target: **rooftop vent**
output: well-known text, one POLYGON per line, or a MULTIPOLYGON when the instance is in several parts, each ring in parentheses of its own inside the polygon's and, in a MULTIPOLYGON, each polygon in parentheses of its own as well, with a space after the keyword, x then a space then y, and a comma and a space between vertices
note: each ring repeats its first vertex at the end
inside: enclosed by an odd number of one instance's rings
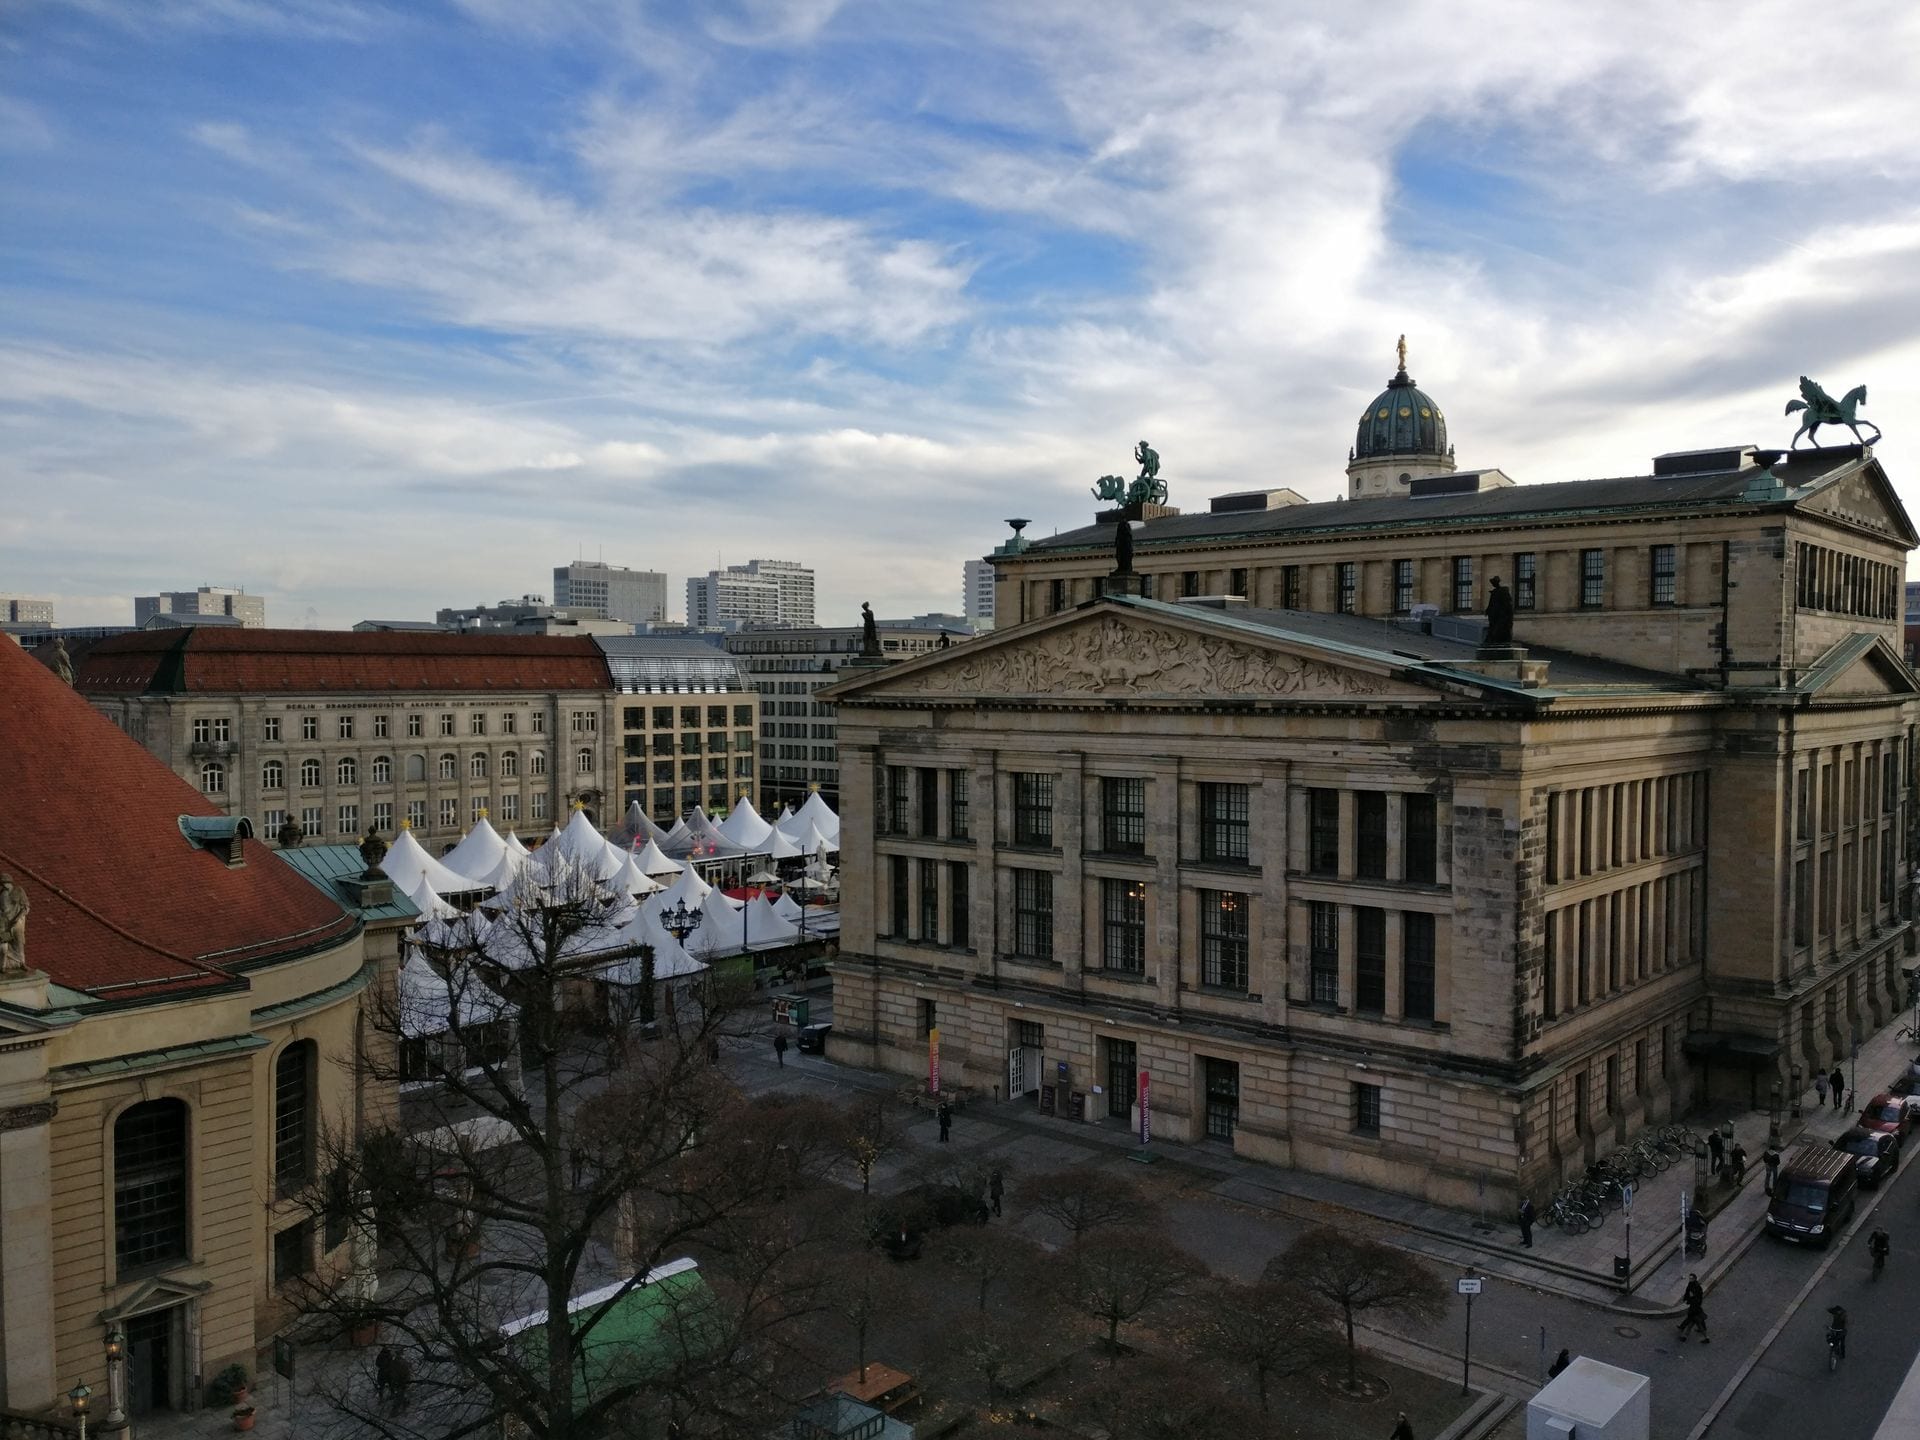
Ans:
POLYGON ((238 868, 244 864, 242 841, 253 838, 253 828, 249 817, 207 816, 178 816, 178 826, 183 836, 196 848, 206 850, 220 858, 230 868, 238 868))
POLYGON ((1478 471, 1471 471, 1413 479, 1409 484, 1407 493, 1410 498, 1425 498, 1477 493, 1494 489, 1511 487, 1516 483, 1497 468, 1478 471))
POLYGON ((1753 446, 1735 446, 1693 451, 1673 452, 1654 457, 1652 474, 1658 478, 1667 478, 1731 472, 1741 470, 1751 463, 1754 450, 1753 446))
POLYGON ((1306 498, 1291 488, 1272 489, 1237 492, 1214 497, 1210 501, 1210 514, 1266 511, 1306 503, 1306 498))
POLYGON ((1247 597, 1235 594, 1215 594, 1177 597, 1172 603, 1193 607, 1218 609, 1222 610, 1247 607, 1249 603, 1247 597))

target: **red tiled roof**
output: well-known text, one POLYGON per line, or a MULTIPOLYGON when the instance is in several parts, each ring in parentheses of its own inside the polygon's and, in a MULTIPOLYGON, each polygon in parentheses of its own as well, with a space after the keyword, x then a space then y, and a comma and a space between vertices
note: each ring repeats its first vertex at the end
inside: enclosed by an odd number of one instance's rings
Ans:
POLYGON ((407 632, 345 632, 186 627, 179 630, 136 632, 102 638, 75 659, 75 687, 89 694, 177 693, 182 694, 462 691, 482 693, 611 689, 612 682, 603 651, 589 638, 407 632))
POLYGON ((140 998, 232 983, 232 966, 296 953, 350 936, 358 922, 257 842, 243 842, 247 864, 230 870, 217 854, 196 848, 179 832, 178 817, 219 815, 216 808, 16 645, 0 642, 0 872, 9 873, 32 901, 26 929, 27 961, 59 984, 105 998, 140 998))

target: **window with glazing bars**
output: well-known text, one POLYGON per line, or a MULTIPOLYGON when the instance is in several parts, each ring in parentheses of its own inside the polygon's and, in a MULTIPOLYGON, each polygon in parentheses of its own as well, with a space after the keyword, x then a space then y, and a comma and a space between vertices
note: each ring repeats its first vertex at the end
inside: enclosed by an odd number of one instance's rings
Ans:
POLYGON ((1310 998, 1313 1004, 1338 1004, 1339 984, 1339 923, 1338 906, 1330 902, 1310 902, 1309 951, 1310 998))
POLYGON ((1249 985, 1248 944, 1248 897, 1245 893, 1202 890, 1196 893, 1200 921, 1201 979, 1204 986, 1244 993, 1249 985))
POLYGON ((1581 570, 1581 606, 1587 608, 1601 607, 1604 603, 1605 571, 1605 555, 1603 549, 1584 549, 1580 552, 1581 570))
POLYGON ((1186 571, 1181 573, 1180 582, 1180 593, 1182 597, 1197 597, 1200 593, 1200 573, 1196 571, 1186 571))
POLYGON ((1650 602, 1656 606, 1670 606, 1676 603, 1677 585, 1676 548, 1672 545, 1655 545, 1650 548, 1650 602))
POLYGON ((1301 584, 1300 567, 1296 565, 1282 567, 1281 576, 1281 608, 1296 610, 1301 606, 1301 584))
POLYGON ((931 768, 920 768, 917 773, 919 810, 918 823, 918 834, 923 837, 933 837, 939 835, 938 792, 939 770, 931 768))
POLYGON ((1014 843, 1024 845, 1051 846, 1053 842, 1053 791, 1054 777, 1050 774, 1018 772, 1012 775, 1014 810, 1014 843))
POLYGON ((1145 848, 1145 779, 1130 777, 1103 777, 1101 781, 1102 801, 1102 848, 1108 852, 1143 853, 1145 848))
POLYGON ((949 926, 950 942, 954 947, 963 948, 970 946, 970 868, 965 862, 949 862, 949 926))
POLYGON ((970 774, 964 770, 950 771, 949 813, 950 838, 961 839, 970 838, 970 774))
POLYGON ((890 935, 896 939, 905 939, 908 933, 909 901, 909 860, 905 857, 891 855, 888 859, 890 890, 890 935))
POLYGON ((1457 612, 1471 612, 1474 608, 1474 563, 1472 557, 1454 557, 1452 561, 1452 609, 1457 612))
POLYGON ((887 766, 884 771, 887 829, 889 834, 905 834, 907 830, 907 814, 910 795, 907 766, 887 766))
POLYGON ((1378 1134, 1381 1126, 1381 1086, 1356 1082, 1352 1087, 1353 1103, 1353 1127, 1355 1131, 1364 1134, 1378 1134))
POLYGON ((1348 614, 1355 613, 1357 593, 1357 562, 1341 562, 1336 566, 1337 590, 1337 608, 1339 613, 1348 614))
POLYGON ((1047 871, 1014 870, 1014 954, 1022 958, 1051 961, 1053 954, 1053 875, 1047 871))
POLYGON ((918 939, 933 944, 938 938, 940 908, 939 903, 939 861, 922 859, 918 862, 920 891, 919 898, 919 920, 918 939))
POLYGON ((312 1158, 312 1042, 296 1042, 286 1047, 276 1061, 274 1096, 274 1172, 277 1185, 284 1189, 300 1185, 310 1177, 312 1158))
POLYGON ((1515 581, 1514 600, 1516 609, 1530 610, 1536 608, 1537 588, 1537 556, 1532 552, 1522 552, 1514 556, 1515 581))
POLYGON ((116 1265, 120 1274, 187 1256, 187 1194, 188 1188, 187 1109, 180 1099, 162 1099, 136 1104, 121 1114, 114 1125, 114 1192, 116 1265))
POLYGON ((1354 911, 1355 951, 1355 976, 1354 1007, 1358 1013, 1384 1014, 1386 996, 1386 939, 1385 910, 1373 907, 1356 907, 1354 911))
POLYGON ((1415 1021, 1432 1021, 1435 1017, 1436 979, 1435 958, 1435 918, 1431 913, 1405 912, 1402 916, 1402 1018, 1415 1021))
POLYGON ((1355 797, 1356 835, 1356 874, 1360 879, 1381 880, 1387 879, 1387 795, 1383 792, 1360 791, 1355 797))
POLYGON ((1144 973, 1146 890, 1144 882, 1105 878, 1102 883, 1103 935, 1103 965, 1107 970, 1130 974, 1144 973))
POLYGON ((1230 571, 1229 582, 1229 593, 1245 597, 1249 596, 1248 579, 1248 571, 1243 568, 1235 568, 1230 571))
POLYGON ((1200 838, 1200 859, 1209 862, 1244 863, 1248 859, 1249 803, 1249 788, 1243 784, 1203 782, 1198 787, 1200 838))
POLYGON ((1403 798, 1403 857, 1404 879, 1409 882, 1431 884, 1437 881, 1437 807, 1435 796, 1424 794, 1410 794, 1403 798))
POLYGON ((1317 788, 1308 790, 1308 869, 1310 873, 1326 875, 1338 874, 1339 865, 1339 791, 1317 788))
POLYGON ((1414 603, 1415 591, 1415 562, 1410 559, 1398 559, 1393 562, 1393 613, 1403 615, 1409 613, 1414 603))

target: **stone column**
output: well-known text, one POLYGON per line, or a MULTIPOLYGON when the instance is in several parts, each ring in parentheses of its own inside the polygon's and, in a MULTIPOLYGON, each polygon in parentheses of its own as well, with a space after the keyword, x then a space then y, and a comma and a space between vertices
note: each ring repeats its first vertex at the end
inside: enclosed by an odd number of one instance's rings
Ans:
MULTIPOLYGON (((55 1108, 48 1092, 45 1043, 37 1037, 0 1048, 0 1327, 5 1406, 10 1410, 34 1414, 54 1404, 58 1398, 52 1323, 54 1313, 51 1168, 49 1123, 55 1108)), ((44 1009, 44 976, 30 971, 26 976, 9 976, 0 993, 8 1002, 44 1009)))
POLYGON ((1194 832, 1182 825, 1186 807, 1180 782, 1179 763, 1176 757, 1156 757, 1150 782, 1147 824, 1147 849, 1155 865, 1153 884, 1152 974, 1156 976, 1159 1004, 1176 1011, 1180 1006, 1185 934, 1179 872, 1181 837, 1194 832))
POLYGON ((1054 810, 1054 843, 1063 860, 1054 885, 1055 960, 1061 964, 1066 982, 1076 989, 1086 968, 1087 928, 1085 923, 1086 879, 1084 870, 1086 789, 1085 754, 1066 750, 1059 755, 1054 810))
POLYGON ((1288 798, 1288 765, 1281 760, 1264 765, 1262 782, 1250 795, 1249 863, 1260 867, 1258 886, 1262 901, 1257 910, 1258 928, 1249 927, 1249 984, 1262 995, 1262 1018, 1269 1024, 1286 1024, 1288 983, 1288 897, 1287 878, 1291 813, 1288 798))

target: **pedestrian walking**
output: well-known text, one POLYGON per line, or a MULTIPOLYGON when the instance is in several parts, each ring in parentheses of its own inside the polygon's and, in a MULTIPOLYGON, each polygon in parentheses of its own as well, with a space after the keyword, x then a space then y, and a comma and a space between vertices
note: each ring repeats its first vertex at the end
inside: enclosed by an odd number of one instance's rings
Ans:
POLYGON ((949 1104, 943 1100, 939 1104, 937 1111, 938 1131, 938 1138, 941 1143, 950 1143, 950 1134, 952 1113, 949 1104))
POLYGON ((1817 1073, 1814 1078, 1814 1086, 1816 1091, 1819 1108, 1825 1108, 1827 1101, 1828 1077, 1825 1073, 1817 1073))
POLYGON ((405 1358, 396 1352, 393 1356, 389 1370, 390 1391, 392 1398, 392 1409, 394 1413, 403 1412, 407 1406, 407 1393, 412 1377, 411 1368, 405 1358))
POLYGON ((1721 1171, 1724 1161, 1725 1142, 1720 1132, 1716 1129, 1708 1133, 1708 1145, 1710 1157, 1709 1176, 1718 1175, 1721 1171))
POLYGON ((1770 1145, 1763 1155, 1764 1178, 1765 1194, 1770 1197, 1773 1195, 1777 1184, 1779 1167, 1782 1159, 1780 1152, 1776 1147, 1770 1145))
POLYGON ((1534 1206, 1530 1197, 1523 1197, 1518 1210, 1518 1220, 1521 1236, 1521 1245, 1526 1248, 1532 1248, 1532 1232, 1536 1214, 1534 1206))
POLYGON ((1841 1069, 1836 1065, 1829 1079, 1829 1085, 1833 1098, 1833 1104, 1836 1111, 1840 1110, 1844 1107, 1845 1099, 1845 1078, 1841 1069))
POLYGON ((1570 1352, 1568 1348, 1562 1348, 1548 1371, 1548 1379, 1557 1378, 1571 1363, 1570 1352))
POLYGON ((388 1395, 392 1387, 392 1373, 395 1356, 391 1346, 382 1345, 377 1353, 374 1366, 376 1401, 384 1400, 388 1395))
POLYGON ((774 1036, 774 1048, 779 1066, 784 1069, 784 1057, 787 1051, 788 1043, 784 1033, 779 1033, 774 1036))
POLYGON ((1745 1171, 1747 1167, 1747 1154, 1742 1144, 1736 1140, 1731 1149, 1728 1160, 1731 1185, 1737 1188, 1743 1184, 1745 1171))
POLYGON ((1389 1440, 1416 1440, 1408 1417, 1405 1412, 1399 1412, 1395 1428, 1390 1432, 1389 1440))
POLYGON ((1004 1191, 1004 1179, 1002 1171, 997 1167, 991 1171, 988 1188, 993 1214, 996 1218, 1001 1216, 1004 1191))
POLYGON ((1704 1291, 1698 1280, 1697 1273, 1690 1273, 1683 1296, 1686 1312, 1679 1329, 1678 1338, 1681 1342, 1686 1342, 1690 1330, 1698 1329, 1702 1343, 1711 1343, 1707 1331, 1707 1322, 1703 1307, 1704 1291))

